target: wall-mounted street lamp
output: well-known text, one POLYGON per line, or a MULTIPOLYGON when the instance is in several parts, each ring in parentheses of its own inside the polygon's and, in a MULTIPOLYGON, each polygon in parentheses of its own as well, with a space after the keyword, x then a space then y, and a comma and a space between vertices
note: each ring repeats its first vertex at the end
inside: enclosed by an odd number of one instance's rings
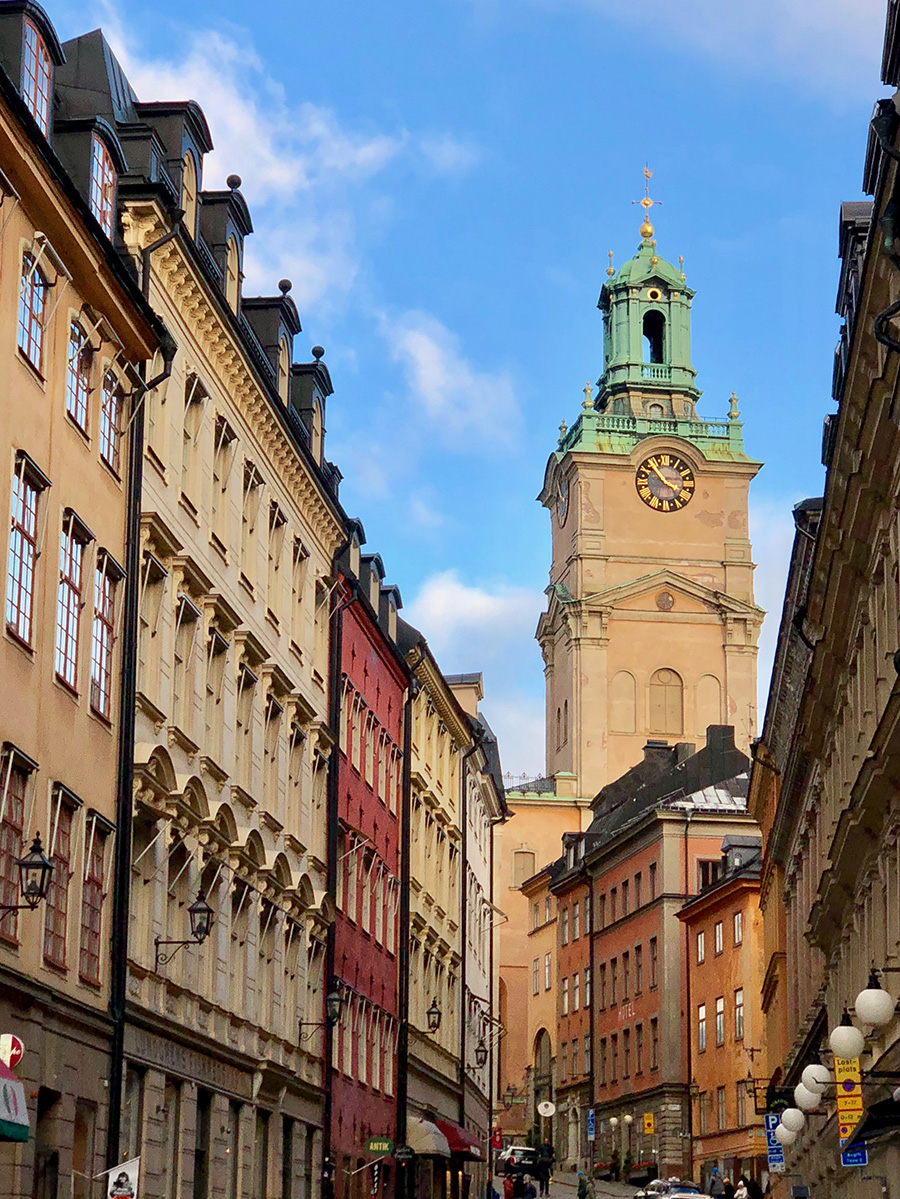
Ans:
POLYGON ((486 1063, 488 1055, 488 1050, 483 1037, 482 1037, 475 1049, 474 1054, 476 1065, 479 1069, 484 1067, 486 1063))
POLYGON ((340 1022, 343 1000, 343 993, 338 983, 334 982, 325 999, 325 1007, 326 1017, 325 1021, 313 1022, 300 1021, 300 1027, 307 1027, 312 1030, 300 1038, 307 1041, 314 1030, 324 1028, 333 1028, 340 1022))
POLYGON ((156 937, 154 941, 156 955, 154 972, 158 972, 160 966, 170 962, 179 949, 187 945, 200 945, 209 937, 214 918, 214 913, 206 901, 203 891, 199 890, 195 901, 188 908, 191 932, 191 938, 182 940, 169 940, 156 937), (163 946, 174 947, 166 953, 160 951, 163 946))
POLYGON ((29 852, 17 860, 20 882, 20 889, 24 902, 16 904, 0 904, 0 916, 23 909, 34 910, 40 902, 46 899, 53 867, 52 863, 43 852, 39 834, 36 834, 29 852))
POLYGON ((514 1084, 509 1084, 504 1092, 501 1100, 505 1109, 510 1111, 518 1095, 518 1089, 514 1084))
POLYGON ((829 1046, 836 1057, 848 1059, 857 1058, 861 1053, 865 1044, 865 1038, 863 1033, 853 1025, 849 1013, 845 1007, 840 1024, 833 1029, 829 1038, 829 1046))
POLYGON ((427 1009, 426 1014, 429 1031, 433 1033, 437 1032, 440 1026, 442 1015, 435 996, 432 1002, 432 1005, 427 1009))

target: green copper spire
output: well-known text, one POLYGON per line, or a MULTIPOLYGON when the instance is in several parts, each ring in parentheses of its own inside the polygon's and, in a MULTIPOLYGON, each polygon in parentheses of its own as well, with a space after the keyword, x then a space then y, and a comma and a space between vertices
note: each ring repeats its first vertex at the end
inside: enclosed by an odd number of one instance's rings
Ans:
POLYGON ((652 404, 653 415, 667 418, 694 415, 693 405, 700 393, 696 386, 690 351, 690 309, 694 291, 687 286, 683 270, 659 256, 649 213, 654 202, 649 195, 650 169, 645 168, 645 196, 638 202, 645 210, 640 232, 642 240, 635 255, 616 272, 611 262, 598 304, 604 319, 604 372, 599 380, 598 409, 622 414, 647 415, 652 404))

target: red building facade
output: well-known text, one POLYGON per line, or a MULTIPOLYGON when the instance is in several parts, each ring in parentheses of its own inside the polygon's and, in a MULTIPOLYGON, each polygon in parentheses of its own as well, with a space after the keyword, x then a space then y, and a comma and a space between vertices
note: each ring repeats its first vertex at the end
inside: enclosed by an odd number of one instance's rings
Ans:
POLYGON ((404 705, 408 677, 393 640, 399 594, 382 585, 383 571, 378 556, 361 556, 352 543, 337 587, 342 594, 339 625, 341 706, 335 789, 336 833, 332 840, 336 899, 330 991, 341 994, 341 1017, 331 1032, 329 1147, 335 1199, 391 1199, 394 1193, 393 1158, 368 1143, 375 1137, 391 1142, 396 1125, 398 1005, 398 954, 397 927, 400 885, 399 843, 404 705))

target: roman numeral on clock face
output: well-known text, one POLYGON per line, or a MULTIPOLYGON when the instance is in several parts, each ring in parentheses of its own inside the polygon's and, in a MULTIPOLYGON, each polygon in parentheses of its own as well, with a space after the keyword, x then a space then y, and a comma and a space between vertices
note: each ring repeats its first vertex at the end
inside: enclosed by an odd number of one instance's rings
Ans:
POLYGON ((694 493, 696 484, 691 465, 679 455, 669 452, 660 452, 649 456, 638 466, 635 476, 635 485, 640 500, 653 510, 663 513, 677 512, 687 506, 694 493))

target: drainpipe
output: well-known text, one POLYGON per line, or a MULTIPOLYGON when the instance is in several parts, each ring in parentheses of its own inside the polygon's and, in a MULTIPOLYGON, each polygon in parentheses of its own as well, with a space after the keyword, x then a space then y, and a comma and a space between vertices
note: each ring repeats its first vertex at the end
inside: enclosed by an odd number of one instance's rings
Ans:
MULTIPOLYGON (((401 800, 400 846, 400 890, 397 967, 398 1000, 396 1146, 405 1146, 407 1136, 409 1019, 410 900, 411 798, 412 705, 419 688, 414 673, 425 657, 425 649, 420 644, 416 660, 408 664, 409 684, 404 706, 403 749, 403 766, 401 800)), ((414 1173, 407 1162, 397 1162, 397 1179, 395 1192, 398 1199, 411 1195, 414 1173)))
MULTIPOLYGON (((687 1130, 689 1177, 693 1177, 693 1097, 691 1092, 692 1078, 692 1037, 693 1019, 691 985, 691 949, 689 924, 685 922, 685 952, 687 1030, 686 1035, 688 1095, 687 1110, 687 1130)), ((689 881, 689 830, 692 814, 690 810, 686 814, 683 840, 684 846, 684 894, 686 903, 690 896, 689 881)))
POLYGON ((461 768, 460 823, 462 835, 460 905, 460 938, 461 942, 460 989, 460 1019, 458 1072, 460 1092, 459 1103, 459 1125, 465 1128, 466 1064, 466 1035, 467 945, 468 925, 467 914, 468 835, 467 828, 468 812, 467 761, 482 745, 477 729, 472 728, 473 745, 462 755, 461 768))
MULTIPOLYGON (((589 1102, 592 1110, 594 1106, 595 1089, 594 1085, 595 1077, 594 1071, 595 1049, 594 1018, 595 1005, 594 1000, 594 989, 596 984, 595 973, 594 902, 594 876, 589 871, 588 878, 588 889, 590 930, 589 937, 589 963, 591 982, 591 998, 588 1015, 590 1034, 591 1054, 589 1076, 589 1102)), ((593 1178, 595 1140, 589 1143, 590 1177, 593 1178)), ((596 1112, 595 1114, 595 1139, 596 1137, 596 1112)))
MULTIPOLYGON (((332 609, 330 616, 330 650, 329 725, 335 740, 328 763, 326 815, 326 890, 328 895, 336 902, 339 843, 339 772, 341 716, 342 636, 344 610, 356 601, 356 587, 352 580, 345 579, 351 590, 332 609)), ((322 1186, 324 1199, 334 1194, 335 1164, 332 1160, 333 1058, 334 1030, 326 1018, 324 1022, 323 1068, 324 1080, 322 1166, 322 1186)), ((329 994, 335 975, 336 920, 328 928, 326 940, 323 993, 329 994)), ((350 544, 348 539, 334 555, 332 573, 337 577, 339 560, 350 544)))
MULTIPOLYGON (((147 382, 142 382, 133 393, 129 448, 126 511, 126 548, 123 620, 121 640, 121 688, 118 724, 116 822, 113 872, 114 876, 111 919, 110 980, 109 1006, 113 1024, 110 1051, 110 1067, 106 1149, 107 1167, 119 1164, 124 1061, 124 1044, 131 872, 131 844, 132 836, 138 610, 140 586, 140 529, 144 422, 143 401, 145 394, 170 378, 177 345, 166 329, 160 341, 164 370, 147 382)), ((145 373, 145 365, 141 363, 140 372, 145 373)))

